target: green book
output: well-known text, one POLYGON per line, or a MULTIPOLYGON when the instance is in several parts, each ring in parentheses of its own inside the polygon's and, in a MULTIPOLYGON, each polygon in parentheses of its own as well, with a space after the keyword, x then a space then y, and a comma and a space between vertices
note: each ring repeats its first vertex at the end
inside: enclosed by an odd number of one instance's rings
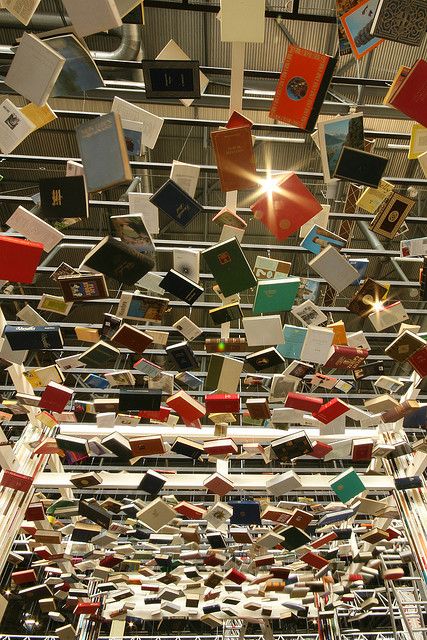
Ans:
POLYGON ((365 486, 355 470, 351 467, 340 474, 333 479, 330 484, 331 487, 342 503, 346 503, 366 490, 365 486))
POLYGON ((210 358, 209 365, 205 382, 205 390, 210 391, 216 390, 223 393, 235 393, 238 387, 240 381, 240 377, 243 367, 243 362, 239 360, 226 356, 218 354, 212 354, 210 358))
POLYGON ((225 297, 241 292, 256 286, 257 280, 236 238, 233 237, 202 252, 208 266, 222 292, 225 297))
POLYGON ((286 278, 270 280, 260 280, 258 282, 253 309, 254 314, 263 313, 274 313, 291 310, 295 300, 300 284, 300 279, 296 277, 288 277, 286 278))
POLYGON ((311 538, 307 533, 300 529, 296 527, 290 527, 281 532, 281 534, 283 537, 283 541, 282 545, 286 550, 291 551, 298 548, 308 544, 311 542, 311 538))

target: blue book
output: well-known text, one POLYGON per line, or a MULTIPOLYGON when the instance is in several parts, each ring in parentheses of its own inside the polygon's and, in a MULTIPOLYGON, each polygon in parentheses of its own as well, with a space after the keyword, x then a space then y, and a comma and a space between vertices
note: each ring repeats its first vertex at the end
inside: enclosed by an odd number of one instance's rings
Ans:
POLYGON ((338 250, 346 245, 346 241, 345 239, 318 225, 314 225, 302 241, 300 245, 317 256, 321 251, 329 245, 333 245, 338 250))
POLYGON ((309 278, 301 278, 301 285, 296 298, 295 304, 301 303, 307 300, 311 300, 312 302, 316 302, 319 293, 320 287, 320 282, 309 278))
POLYGON ((331 524, 344 521, 348 519, 354 515, 354 509, 345 509, 336 512, 332 512, 325 515, 318 521, 317 526, 319 528, 331 524))
POLYGON ((283 331, 284 337, 284 344, 281 344, 276 347, 277 350, 283 357, 293 359, 299 359, 305 339, 308 328, 289 325, 284 325, 283 331))
POLYGON ((187 194, 179 185, 169 178, 149 199, 151 203, 171 218, 178 224, 184 228, 204 209, 201 205, 187 194))
POLYGON ((109 387, 109 384, 107 380, 101 376, 94 374, 90 374, 84 379, 84 383, 90 387, 93 388, 105 389, 109 387))
POLYGON ((355 285, 360 285, 361 281, 365 279, 366 272, 369 265, 369 258, 361 258, 359 259, 349 259, 349 263, 358 271, 359 275, 352 284, 355 285))
POLYGON ((87 185, 87 189, 89 193, 103 190, 132 180, 132 174, 129 162, 127 148, 120 117, 117 113, 112 112, 94 119, 86 121, 76 129, 77 141, 82 162, 84 166, 87 185))
POLYGON ((233 509, 233 513, 230 519, 231 524, 247 525, 252 524, 261 524, 260 511, 260 504, 256 501, 232 501, 229 503, 233 509))

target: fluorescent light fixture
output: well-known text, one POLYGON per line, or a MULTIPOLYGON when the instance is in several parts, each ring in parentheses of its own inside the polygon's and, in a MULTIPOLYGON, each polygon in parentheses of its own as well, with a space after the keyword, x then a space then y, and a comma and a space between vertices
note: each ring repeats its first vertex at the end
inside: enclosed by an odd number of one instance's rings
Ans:
POLYGON ((287 138, 283 137, 265 136, 255 136, 256 141, 260 140, 261 141, 269 142, 286 143, 292 143, 303 144, 305 143, 305 139, 301 138, 287 138))
POLYGON ((387 146, 388 149, 403 150, 409 150, 410 146, 408 145, 402 145, 391 143, 390 142, 387 146))
POLYGON ((250 95, 250 94, 254 95, 269 96, 273 96, 275 95, 275 91, 270 91, 258 89, 244 89, 244 94, 246 95, 250 95))

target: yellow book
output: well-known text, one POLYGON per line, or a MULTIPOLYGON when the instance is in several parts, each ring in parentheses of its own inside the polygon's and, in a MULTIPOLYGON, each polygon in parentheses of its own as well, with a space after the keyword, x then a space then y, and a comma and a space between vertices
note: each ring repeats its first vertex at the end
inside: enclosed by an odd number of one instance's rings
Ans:
POLYGON ((75 327, 75 331, 76 335, 79 340, 92 343, 96 343, 100 340, 100 336, 98 330, 96 329, 84 327, 75 327))
POLYGON ((414 123, 411 130, 410 146, 408 154, 408 159, 416 159, 423 153, 427 152, 427 128, 422 125, 418 123, 414 123))
POLYGON ((48 104, 42 105, 44 106, 39 106, 33 103, 29 103, 29 104, 21 108, 21 112, 35 125, 36 129, 38 129, 58 118, 48 104))
POLYGON ((385 199, 389 196, 393 189, 393 185, 385 180, 381 180, 378 188, 369 187, 364 190, 362 194, 356 202, 357 206, 370 213, 374 214, 385 199))
POLYGON ((343 320, 327 325, 327 329, 332 329, 334 335, 332 343, 334 345, 348 345, 345 326, 343 320))
POLYGON ((25 378, 30 384, 33 388, 39 388, 44 386, 44 385, 41 380, 36 373, 35 370, 33 370, 22 372, 25 378))

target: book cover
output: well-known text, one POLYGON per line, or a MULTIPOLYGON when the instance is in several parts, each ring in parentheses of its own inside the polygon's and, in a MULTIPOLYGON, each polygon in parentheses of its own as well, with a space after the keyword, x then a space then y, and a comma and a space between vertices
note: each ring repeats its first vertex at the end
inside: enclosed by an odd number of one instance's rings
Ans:
POLYGON ((341 502, 346 503, 365 491, 366 488, 361 479, 353 468, 349 468, 331 480, 330 485, 332 489, 337 495, 341 502))
POLYGON ((203 207, 198 202, 192 198, 176 183, 173 180, 169 179, 148 199, 151 203, 182 227, 186 227, 199 213, 203 211, 203 207))
POLYGON ((384 299, 388 292, 389 287, 370 278, 368 278, 360 288, 356 292, 347 306, 350 311, 362 317, 372 312, 374 305, 384 299))
POLYGON ((2 235, 0 238, 0 280, 30 284, 32 283, 44 249, 43 244, 22 239, 2 235))
POLYGON ((209 268, 221 290, 224 296, 229 296, 235 293, 239 293, 255 286, 257 281, 241 248, 235 237, 215 245, 203 251, 203 255, 209 268))
POLYGON ((172 294, 179 299, 185 302, 191 306, 204 292, 203 288, 195 282, 171 268, 160 282, 160 286, 167 292, 172 294))
POLYGON ((393 190, 393 184, 385 180, 381 180, 379 184, 378 188, 368 187, 363 191, 361 196, 357 199, 356 204, 361 208, 370 213, 374 214, 379 207, 390 194, 393 190))
POLYGON ((89 207, 88 198, 86 190, 86 182, 83 176, 67 176, 55 178, 43 178, 39 180, 40 198, 40 207, 42 216, 50 220, 58 220, 62 218, 89 218, 89 207))
POLYGON ((173 269, 180 274, 188 278, 194 282, 199 283, 200 273, 200 254, 199 250, 185 249, 177 248, 173 250, 173 269))
POLYGON ((289 275, 291 268, 291 263, 258 255, 255 262, 254 271, 255 277, 260 280, 267 279, 280 279, 289 275))
POLYGON ((351 285, 358 276, 357 270, 349 264, 348 260, 339 253, 331 244, 324 249, 319 254, 309 261, 309 265, 335 289, 339 293, 351 285))
POLYGON ((63 299, 67 302, 83 300, 100 299, 109 297, 109 292, 106 285, 104 274, 93 274, 89 275, 79 274, 77 275, 68 275, 58 277, 57 281, 61 288, 63 299))
POLYGON ((241 308, 239 303, 231 303, 233 304, 223 305, 209 310, 209 316, 212 321, 215 325, 220 325, 227 322, 232 322, 233 320, 240 319, 243 315, 241 308))
POLYGON ((139 252, 147 255, 154 263, 155 257, 155 247, 151 236, 144 222, 142 214, 130 214, 128 215, 122 215, 110 216, 113 233, 123 242, 139 252))
POLYGON ((198 369, 198 363, 191 348, 186 341, 166 346, 166 353, 170 356, 177 367, 178 371, 194 370, 198 369))
POLYGON ((266 313, 276 313, 291 310, 294 303, 300 284, 300 278, 288 277, 287 278, 270 280, 262 280, 258 281, 253 308, 253 314, 266 313))
POLYGON ((219 354, 211 354, 207 374, 205 381, 205 391, 212 391, 216 390, 223 393, 235 393, 238 387, 240 380, 240 375, 243 369, 243 361, 219 354))
POLYGON ((303 347, 307 332, 306 327, 299 327, 287 324, 285 324, 283 330, 284 344, 278 344, 277 349, 281 355, 287 358, 299 358, 303 347))
POLYGON ((371 36, 371 29, 378 0, 362 0, 342 15, 340 19, 354 56, 358 60, 381 44, 383 40, 377 37, 371 36))
POLYGON ((355 113, 344 116, 338 116, 329 120, 319 122, 317 126, 318 132, 318 139, 324 177, 326 182, 332 181, 336 166, 342 150, 344 146, 364 150, 364 138, 363 113, 355 113))
POLYGON ((116 359, 120 353, 118 349, 101 340, 79 355, 79 361, 90 367, 99 368, 105 366, 106 362, 110 361, 112 358, 116 359))
POLYGON ((122 24, 119 11, 114 0, 93 0, 89 6, 85 0, 63 0, 63 3, 70 20, 79 36, 84 37, 102 31, 107 31, 116 27, 120 27, 122 24))
POLYGON ((309 220, 321 211, 322 207, 306 186, 294 172, 290 173, 276 181, 270 192, 264 194, 250 207, 256 219, 266 226, 269 231, 279 240, 283 240, 287 238, 309 220))
POLYGON ((146 333, 133 326, 132 326, 124 322, 110 338, 112 343, 131 350, 139 354, 141 353, 153 343, 153 339, 146 333))
POLYGON ((408 330, 405 330, 385 348, 384 353, 386 354, 398 362, 404 362, 419 350, 425 347, 427 343, 424 339, 408 330))
POLYGON ((285 364, 285 360, 277 350, 277 349, 273 347, 269 347, 269 348, 253 353, 247 356, 245 362, 251 365, 256 371, 261 371, 270 368, 285 364))
POLYGON ((247 225, 246 221, 229 208, 224 207, 212 218, 212 222, 221 225, 228 225, 237 228, 242 229, 246 229, 247 225))
POLYGON ((154 267, 154 263, 152 259, 145 254, 140 253, 126 244, 115 239, 110 236, 105 236, 92 250, 88 252, 80 266, 85 267, 102 273, 122 283, 129 284, 134 284, 154 267))
POLYGON ((243 500, 241 501, 231 501, 229 504, 233 507, 233 512, 230 518, 230 524, 236 524, 240 525, 245 524, 252 524, 259 525, 261 524, 260 511, 260 503, 256 501, 243 500))
POLYGON ((295 458, 305 455, 310 455, 313 448, 313 446, 305 431, 297 431, 299 432, 292 433, 272 441, 271 446, 274 453, 281 462, 290 462, 295 458))
POLYGON ((24 236, 28 241, 37 242, 42 244, 46 252, 49 252, 66 236, 58 230, 45 221, 23 207, 19 206, 7 221, 7 225, 24 236))
POLYGON ((399 0, 379 0, 370 31, 373 36, 413 46, 420 46, 427 30, 427 6, 424 0, 410 0, 403 2, 399 0))
POLYGON ((288 48, 270 112, 270 118, 287 123, 308 131, 313 131, 318 115, 329 85, 336 63, 336 59, 321 53, 301 48, 291 44, 288 48))
POLYGON ((374 219, 369 223, 369 228, 376 233, 387 238, 392 239, 396 236, 399 230, 406 218, 412 210, 416 203, 416 201, 405 196, 393 192, 382 204, 378 209, 374 219))
POLYGON ((345 345, 333 345, 329 357, 324 366, 328 368, 333 368, 347 370, 351 370, 359 368, 367 357, 370 352, 366 349, 353 347, 345 345))
POLYGON ((26 493, 30 491, 33 483, 33 477, 16 472, 8 469, 4 469, 3 472, 2 477, 0 481, 0 485, 6 487, 19 491, 26 493))
POLYGON ((268 346, 272 345, 276 346, 284 343, 284 338, 282 326, 282 321, 280 315, 275 315, 271 316, 255 316, 244 318, 242 322, 245 333, 248 346, 268 346))
POLYGON ((388 162, 388 158, 362 150, 343 146, 341 153, 337 162, 333 176, 336 178, 347 180, 353 183, 377 188, 379 185, 386 166, 388 162))
POLYGON ((49 350, 50 349, 62 349, 63 345, 63 340, 60 328, 51 326, 14 326, 6 325, 3 335, 7 340, 12 350, 41 349, 49 350))
POLYGON ((204 345, 205 351, 208 353, 235 352, 244 352, 248 351, 248 346, 247 342, 245 338, 228 338, 224 339, 218 338, 206 338, 204 345))
POLYGON ((253 42, 260 43, 264 42, 265 16, 265 0, 222 0, 221 5, 221 42, 253 42))
POLYGON ((345 239, 332 232, 317 225, 314 225, 303 239, 300 245, 312 253, 318 255, 322 249, 326 248, 329 244, 338 248, 338 250, 346 246, 347 242, 345 239))
POLYGON ((427 99, 425 90, 425 86, 427 75, 427 61, 423 59, 419 59, 410 70, 405 77, 404 76, 389 99, 389 104, 420 124, 427 127, 427 99))
POLYGON ((88 192, 90 193, 102 190, 131 181, 132 177, 120 116, 115 113, 110 113, 85 122, 77 127, 76 132, 80 155, 84 166, 88 192))
POLYGON ((163 317, 169 306, 169 300, 164 298, 154 297, 136 293, 123 292, 120 299, 117 311, 117 315, 122 318, 145 321, 149 321, 152 323, 161 324, 163 317))
POLYGON ((256 168, 251 129, 247 126, 228 129, 223 129, 211 132, 211 139, 214 151, 222 191, 226 192, 238 190, 247 190, 257 188, 259 184, 256 173, 256 168))
POLYGON ((148 99, 158 98, 177 99, 200 98, 201 94, 199 61, 193 60, 150 60, 146 59, 142 61, 142 68, 144 76, 145 92, 148 99))

